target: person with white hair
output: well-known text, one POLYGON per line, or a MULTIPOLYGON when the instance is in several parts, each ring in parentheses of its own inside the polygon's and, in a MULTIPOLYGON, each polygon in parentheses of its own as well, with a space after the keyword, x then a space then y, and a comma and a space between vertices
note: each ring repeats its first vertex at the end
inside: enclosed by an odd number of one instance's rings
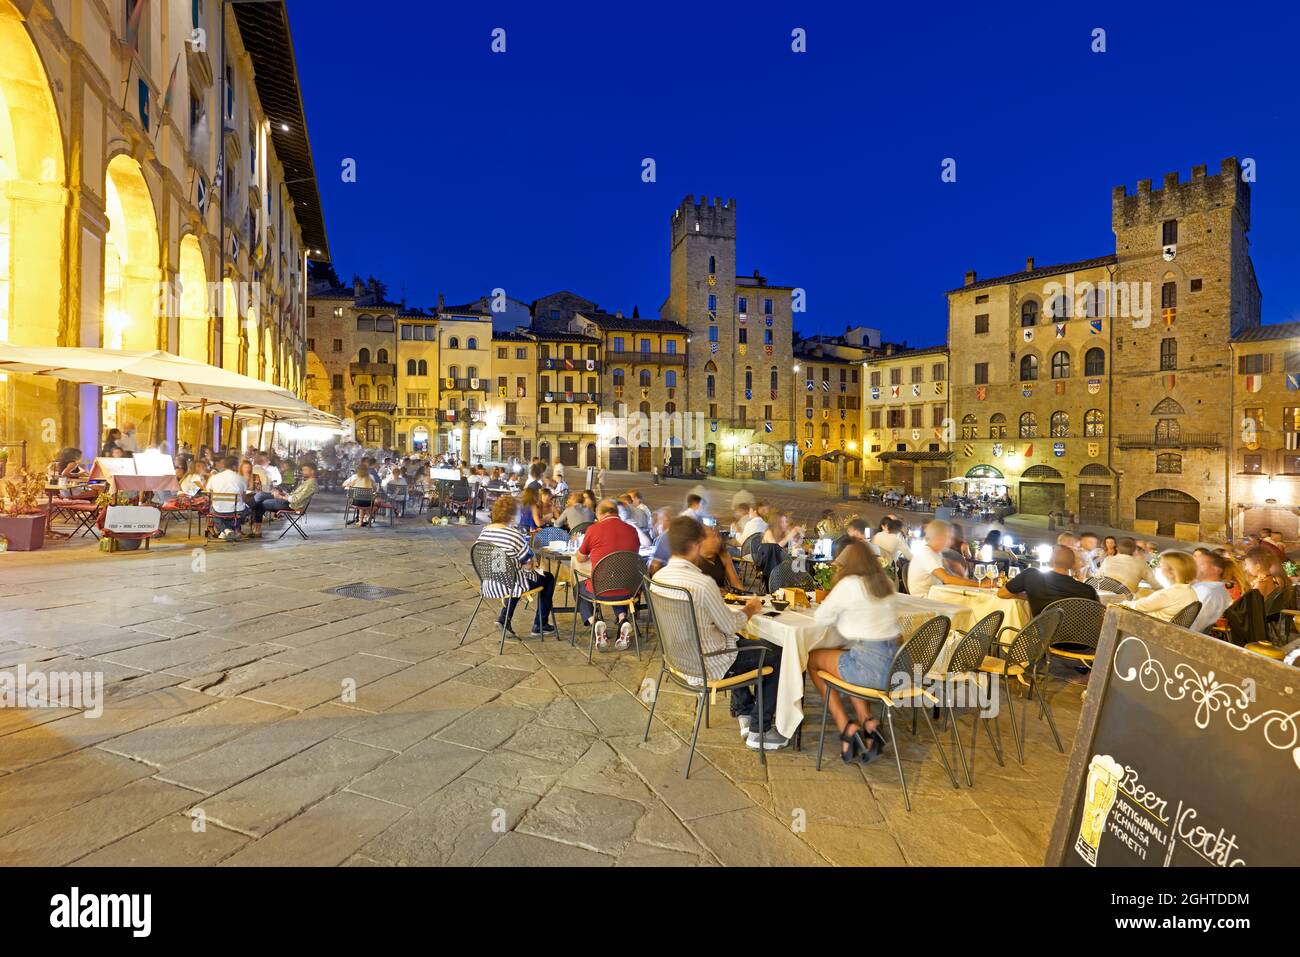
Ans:
POLYGON ((953 530, 950 523, 936 519, 925 525, 923 541, 911 548, 912 558, 908 567, 907 584, 909 593, 924 598, 934 584, 968 585, 977 586, 979 582, 951 573, 945 566, 943 552, 952 546, 953 530))

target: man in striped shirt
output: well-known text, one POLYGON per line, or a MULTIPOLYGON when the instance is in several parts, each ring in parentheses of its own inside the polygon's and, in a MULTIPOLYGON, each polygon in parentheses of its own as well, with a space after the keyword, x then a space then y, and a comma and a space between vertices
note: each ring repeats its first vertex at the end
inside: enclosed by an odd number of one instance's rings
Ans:
POLYGON ((707 679, 718 680, 747 672, 757 667, 759 657, 754 653, 760 646, 768 649, 763 665, 772 667, 772 674, 762 678, 763 710, 758 712, 756 696, 752 688, 738 688, 731 692, 731 714, 737 718, 742 736, 751 749, 777 750, 789 743, 773 726, 781 651, 778 646, 758 640, 738 637, 736 633, 745 629, 750 618, 762 610, 761 600, 752 597, 739 611, 728 608, 716 583, 697 566, 705 531, 702 524, 687 515, 672 519, 667 531, 671 553, 668 563, 653 576, 654 582, 686 589, 690 592, 703 653, 735 649, 733 654, 710 655, 704 658, 707 679))

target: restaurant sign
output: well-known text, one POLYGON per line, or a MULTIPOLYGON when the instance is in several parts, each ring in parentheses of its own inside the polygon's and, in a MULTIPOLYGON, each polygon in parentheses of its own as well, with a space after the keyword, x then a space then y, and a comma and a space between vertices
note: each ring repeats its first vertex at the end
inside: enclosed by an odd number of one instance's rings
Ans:
POLYGON ((157 507, 121 505, 106 507, 103 527, 106 532, 120 534, 150 534, 158 531, 162 514, 157 507))

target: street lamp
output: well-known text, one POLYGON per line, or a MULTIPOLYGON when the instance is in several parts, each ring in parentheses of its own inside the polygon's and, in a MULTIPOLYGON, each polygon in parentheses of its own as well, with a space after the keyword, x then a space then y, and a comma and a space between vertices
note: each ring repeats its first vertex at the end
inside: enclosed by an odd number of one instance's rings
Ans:
POLYGON ((791 428, 790 445, 791 481, 798 481, 798 453, 797 424, 795 414, 795 397, 797 393, 797 377, 802 367, 796 362, 791 369, 796 378, 792 382, 790 405, 790 424, 791 428))

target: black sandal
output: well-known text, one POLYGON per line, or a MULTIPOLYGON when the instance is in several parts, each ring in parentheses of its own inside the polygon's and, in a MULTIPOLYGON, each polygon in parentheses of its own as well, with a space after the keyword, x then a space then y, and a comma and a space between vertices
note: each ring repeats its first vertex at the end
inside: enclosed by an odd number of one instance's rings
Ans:
POLYGON ((848 764, 853 763, 857 758, 858 751, 861 746, 861 740, 859 731, 848 732, 848 727, 856 727, 855 723, 851 722, 846 725, 846 730, 839 733, 839 737, 842 744, 848 744, 847 749, 841 749, 841 759, 843 763, 848 764))

